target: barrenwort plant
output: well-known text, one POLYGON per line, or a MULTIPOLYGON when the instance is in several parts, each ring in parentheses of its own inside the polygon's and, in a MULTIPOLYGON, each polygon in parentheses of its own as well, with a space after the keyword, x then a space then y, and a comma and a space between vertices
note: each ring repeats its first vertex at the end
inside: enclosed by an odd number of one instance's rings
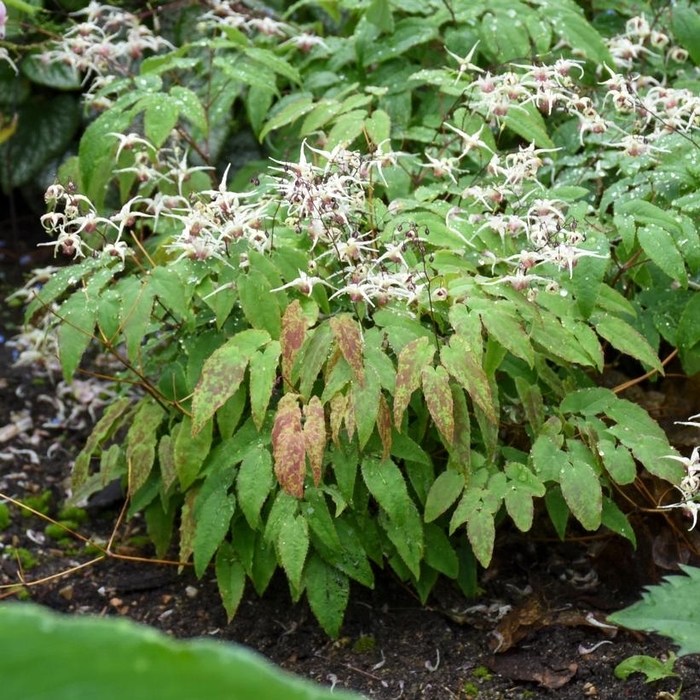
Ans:
POLYGON ((71 264, 37 272, 25 318, 46 333, 25 336, 24 353, 39 358, 56 347, 66 382, 79 370, 85 350, 96 345, 123 367, 110 381, 114 393, 73 468, 72 499, 79 502, 118 477, 127 484, 130 515, 143 512, 159 556, 170 548, 176 530, 180 558, 201 576, 213 562, 226 612, 233 617, 248 579, 260 594, 281 566, 295 601, 304 594, 328 634, 339 634, 352 580, 372 587, 375 568, 388 566, 425 601, 440 574, 455 580, 468 596, 476 591, 478 566, 490 565, 499 528, 510 520, 522 533, 547 520, 562 539, 571 528, 608 529, 634 542, 634 530, 615 493, 645 473, 679 486, 685 473, 663 431, 642 408, 600 384, 605 368, 615 363, 652 376, 664 372, 660 353, 678 356, 686 374, 700 371, 700 242, 699 39, 697 10, 681 2, 633 12, 628 2, 588 23, 574 1, 430 2, 339 2, 336 16, 312 2, 297 2, 284 18, 216 0, 178 9, 159 35, 130 13, 92 2, 75 17, 76 24, 32 60, 62 63, 80 76, 90 120, 78 149, 46 192, 47 212, 42 219, 56 253, 71 264), (227 157, 236 148, 249 154, 229 167, 227 157))

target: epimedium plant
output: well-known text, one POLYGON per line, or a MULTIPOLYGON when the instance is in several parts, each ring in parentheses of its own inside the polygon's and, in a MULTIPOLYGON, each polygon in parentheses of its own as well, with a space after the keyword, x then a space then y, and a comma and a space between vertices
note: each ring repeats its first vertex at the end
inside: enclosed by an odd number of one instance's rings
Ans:
MULTIPOLYGON (((140 62, 133 74, 114 76, 108 63, 90 69, 96 74, 85 100, 102 108, 47 195, 49 210, 42 220, 58 253, 74 259, 70 266, 37 274, 42 289, 29 301, 27 320, 50 329, 65 379, 72 378, 91 343, 115 357, 124 369, 112 378, 121 393, 111 401, 74 464, 73 499, 78 502, 117 477, 128 483, 130 515, 142 511, 159 555, 166 553, 177 529, 180 561, 191 561, 200 577, 213 562, 225 609, 233 617, 248 579, 261 594, 278 566, 284 570, 294 601, 305 595, 327 633, 338 635, 352 580, 372 587, 375 567, 388 566, 425 601, 440 574, 456 580, 467 595, 476 591, 477 567, 490 565, 498 527, 508 520, 527 533, 542 513, 563 539, 573 520, 589 532, 605 527, 635 542, 630 521, 615 500, 616 489, 634 483, 640 470, 677 485, 686 473, 661 429, 641 407, 598 385, 607 362, 626 356, 651 373, 661 373, 660 345, 678 352, 688 374, 700 368, 699 239, 695 219, 700 163, 697 85, 697 11, 681 3, 642 15, 620 13, 595 29, 572 2, 402 4, 402 11, 377 0, 369 4, 344 2, 334 30, 321 37, 321 22, 304 27, 214 1, 200 14, 182 14, 178 34, 206 33, 140 62), (232 175, 211 173, 223 150, 230 110, 237 107, 274 159, 232 175)), ((85 27, 47 50, 52 60, 74 60, 65 42, 91 36, 85 27)), ((302 1, 289 11, 289 17, 321 16, 322 6, 302 1)), ((90 4, 88 24, 114 21, 112 9, 90 4)))

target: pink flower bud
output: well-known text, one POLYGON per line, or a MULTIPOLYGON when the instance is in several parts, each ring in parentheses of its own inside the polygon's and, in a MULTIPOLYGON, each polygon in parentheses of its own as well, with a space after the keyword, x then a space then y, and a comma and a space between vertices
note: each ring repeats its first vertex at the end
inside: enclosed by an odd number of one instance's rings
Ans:
POLYGON ((7 15, 5 3, 0 0, 0 40, 5 39, 5 26, 7 18, 6 13, 7 15))

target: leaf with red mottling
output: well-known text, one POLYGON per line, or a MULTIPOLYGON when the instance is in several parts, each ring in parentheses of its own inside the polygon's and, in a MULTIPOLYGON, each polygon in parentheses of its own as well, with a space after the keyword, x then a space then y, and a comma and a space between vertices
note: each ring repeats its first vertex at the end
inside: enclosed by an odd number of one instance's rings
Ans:
POLYGON ((303 434, 306 452, 308 456, 313 476, 314 483, 317 487, 321 480, 323 460, 326 443, 326 434, 324 410, 319 398, 314 395, 304 409, 304 416, 305 420, 303 430, 303 434))
POLYGON ((453 402, 448 373, 442 366, 433 367, 427 364, 423 369, 421 374, 424 398, 429 411, 432 418, 448 445, 452 444, 454 436, 454 423, 453 402))
POLYGON ((460 336, 453 336, 448 346, 443 346, 441 353, 441 364, 467 391, 474 403, 481 408, 488 420, 493 424, 498 423, 489 381, 483 368, 465 339, 460 336))
POLYGON ((382 461, 388 459, 390 453, 392 442, 392 425, 391 412, 383 394, 380 394, 379 403, 379 408, 376 422, 378 431, 382 444, 382 461))
POLYGON ((349 440, 352 440, 354 434, 357 428, 355 417, 355 406, 353 393, 352 392, 348 394, 347 410, 344 417, 347 434, 349 440))
POLYGON ((306 337, 306 333, 308 325, 308 320, 303 314, 302 306, 298 300, 294 300, 287 307, 282 318, 282 325, 280 337, 282 362, 282 369, 283 377, 287 382, 291 382, 292 371, 297 355, 306 337))
POLYGON ((296 394, 286 394, 279 402, 272 432, 272 440, 275 474, 283 490, 287 493, 298 498, 303 497, 306 468, 306 458, 305 443, 301 423, 301 414, 296 394))
POLYGON ((226 343, 213 352, 203 365, 201 376, 194 391, 192 406, 192 436, 196 435, 215 413, 237 390, 243 380, 248 362, 257 349, 270 340, 269 334, 265 330, 247 329, 230 338, 226 343))
POLYGON ((347 395, 338 393, 333 396, 329 402, 330 410, 330 419, 331 437, 335 445, 339 445, 339 435, 345 416, 347 409, 347 395))
POLYGON ((430 340, 426 337, 420 337, 406 344, 399 354, 394 397, 394 423, 399 430, 404 412, 408 405, 412 394, 420 385, 422 369, 431 362, 434 354, 434 349, 430 344, 430 340))
POLYGON ((331 317, 330 322, 333 335, 345 359, 350 366, 356 379, 363 385, 365 380, 364 375, 363 350, 363 340, 360 328, 355 320, 348 314, 331 317))

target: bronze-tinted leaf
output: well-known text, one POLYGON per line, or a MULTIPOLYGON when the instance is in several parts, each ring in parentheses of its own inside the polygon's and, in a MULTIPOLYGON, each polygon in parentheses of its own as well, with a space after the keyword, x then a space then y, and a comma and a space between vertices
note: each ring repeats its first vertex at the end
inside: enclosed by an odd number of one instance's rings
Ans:
POLYGON ((427 365, 422 368, 421 374, 424 398, 432 418, 446 441, 448 445, 452 444, 454 436, 454 422, 453 401, 448 372, 441 366, 434 367, 427 365))
POLYGON ((482 409, 486 417, 491 423, 496 424, 497 420, 496 412, 489 382, 483 367, 466 341, 461 336, 453 336, 448 346, 444 346, 441 351, 441 364, 468 392, 473 402, 482 409))
POLYGON ((329 402, 330 410, 330 421, 331 437, 334 444, 339 445, 339 435, 345 416, 347 409, 347 395, 338 393, 333 396, 329 402))
POLYGON ((434 354, 434 349, 430 344, 430 340, 426 337, 420 337, 408 343, 399 354, 394 399, 394 423, 399 430, 404 412, 410 401, 411 395, 420 385, 422 368, 431 362, 434 354))
POLYGON ((317 487, 321 480, 322 473, 323 457, 325 452, 326 440, 325 415, 323 407, 319 398, 314 395, 304 409, 304 416, 305 420, 303 430, 303 434, 306 453, 309 457, 314 483, 317 487))
POLYGON ((296 394, 286 394, 279 402, 272 432, 272 439, 275 474, 283 490, 287 493, 298 498, 303 496, 306 467, 306 458, 305 443, 301 423, 301 414, 296 394))
POLYGON ((392 442, 392 426, 391 413, 389 407, 383 394, 380 394, 379 401, 379 408, 376 422, 378 431, 382 444, 382 461, 388 459, 390 453, 392 442))
POLYGON ((361 384, 364 384, 363 340, 360 328, 356 321, 348 314, 331 317, 330 324, 334 337, 345 359, 352 369, 355 377, 361 384))
POLYGON ((283 378, 288 384, 291 382, 292 370, 298 353, 306 337, 306 333, 308 325, 308 319, 303 315, 302 306, 298 300, 294 300, 287 307, 282 318, 282 325, 280 337, 282 361, 282 368, 283 378))

